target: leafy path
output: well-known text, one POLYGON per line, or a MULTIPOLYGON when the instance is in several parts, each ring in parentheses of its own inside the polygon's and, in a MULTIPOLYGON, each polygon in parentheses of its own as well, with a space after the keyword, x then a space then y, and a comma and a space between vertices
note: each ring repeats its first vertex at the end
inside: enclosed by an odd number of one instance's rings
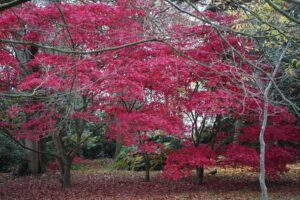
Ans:
MULTIPOLYGON (((0 174, 0 200, 10 200, 14 199, 23 200, 69 200, 78 199, 82 200, 95 199, 171 199, 246 199, 260 199, 260 194, 256 174, 251 173, 244 169, 218 169, 218 173, 214 176, 210 175, 205 175, 205 182, 202 186, 195 185, 192 178, 188 178, 180 181, 170 181, 160 178, 160 172, 151 172, 151 182, 143 182, 143 172, 128 172, 112 170, 106 167, 100 167, 99 161, 85 161, 78 169, 73 171, 73 189, 62 190, 58 180, 59 175, 55 172, 49 173, 36 177, 32 176, 22 177, 15 177, 10 174, 0 174)), ((300 164, 291 166, 291 170, 288 174, 268 183, 270 195, 270 199, 300 199, 300 164)))

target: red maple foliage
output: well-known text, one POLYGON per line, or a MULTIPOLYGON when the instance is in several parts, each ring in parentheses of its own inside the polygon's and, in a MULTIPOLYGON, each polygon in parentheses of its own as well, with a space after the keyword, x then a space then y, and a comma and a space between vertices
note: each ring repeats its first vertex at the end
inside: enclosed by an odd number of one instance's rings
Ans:
POLYGON ((183 177, 190 175, 195 168, 199 166, 206 167, 214 165, 215 163, 216 158, 213 151, 208 147, 204 145, 201 145, 197 147, 185 147, 175 151, 169 154, 166 160, 163 176, 170 179, 177 180, 183 177))
MULTIPOLYGON (((1 128, 11 135, 19 139, 39 140, 45 137, 52 137, 57 151, 56 157, 62 170, 62 175, 69 176, 70 164, 79 150, 89 131, 93 133, 98 130, 99 124, 103 127, 103 123, 100 119, 101 106, 109 94, 107 88, 122 83, 117 79, 111 83, 107 82, 114 74, 109 71, 118 68, 126 58, 127 52, 136 49, 127 44, 151 38, 145 34, 138 20, 143 14, 142 10, 134 8, 128 4, 120 1, 117 5, 100 4, 96 3, 83 5, 77 4, 52 3, 42 7, 29 3, 23 4, 19 7, 12 8, 1 13, 0 26, 1 48, 0 52, 3 57, 0 70, 1 91, 9 95, 13 92, 16 96, 20 96, 18 101, 9 101, 7 108, 8 117, 1 117, 1 128), (70 150, 65 139, 73 135, 76 143, 70 150)), ((124 86, 130 82, 123 82, 124 86)), ((65 186, 71 185, 68 182, 65 186)))

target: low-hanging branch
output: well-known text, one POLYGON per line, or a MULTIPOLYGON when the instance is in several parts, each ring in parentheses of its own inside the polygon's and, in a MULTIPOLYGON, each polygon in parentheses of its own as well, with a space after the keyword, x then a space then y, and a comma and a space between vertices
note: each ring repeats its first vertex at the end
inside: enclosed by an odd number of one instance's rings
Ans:
POLYGON ((90 54, 101 53, 109 51, 117 50, 128 47, 144 43, 151 42, 161 42, 162 40, 155 38, 149 38, 151 39, 146 39, 142 40, 117 46, 104 48, 100 49, 90 50, 83 51, 79 51, 67 49, 65 49, 57 47, 45 45, 39 43, 23 41, 12 40, 0 39, 0 42, 4 43, 13 44, 27 45, 31 46, 35 46, 39 48, 44 49, 50 50, 61 53, 72 54, 90 54))
POLYGON ((26 2, 31 1, 29 0, 11 0, 13 1, 9 1, 4 3, 0 3, 0 12, 13 7, 26 2))
POLYGON ((15 138, 8 129, 4 128, 5 127, 0 127, 1 129, 1 134, 5 135, 6 136, 12 141, 21 147, 27 150, 37 153, 49 155, 58 159, 60 159, 62 158, 58 155, 50 152, 42 151, 41 151, 27 147, 26 145, 22 144, 22 142, 15 138))

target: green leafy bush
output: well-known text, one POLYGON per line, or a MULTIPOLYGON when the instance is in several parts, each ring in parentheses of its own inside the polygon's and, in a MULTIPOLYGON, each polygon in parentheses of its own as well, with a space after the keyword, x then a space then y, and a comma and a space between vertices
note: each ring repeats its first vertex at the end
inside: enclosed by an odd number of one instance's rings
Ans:
POLYGON ((115 150, 115 142, 113 141, 108 140, 105 136, 101 135, 97 135, 97 136, 90 137, 85 143, 82 148, 80 154, 82 157, 91 159, 102 158, 112 158, 114 154, 115 150))
MULTIPOLYGON (((171 136, 165 136, 159 132, 158 132, 151 137, 151 141, 154 141, 159 144, 162 144, 164 150, 160 151, 162 152, 158 154, 149 154, 150 160, 150 169, 153 170, 162 170, 163 168, 166 157, 166 151, 171 151, 180 148, 182 145, 180 140, 171 136)), ((113 167, 117 169, 126 170, 136 171, 140 171, 145 170, 145 165, 144 160, 142 154, 137 153, 137 148, 135 147, 125 147, 123 146, 118 156, 115 160, 113 167)))
POLYGON ((24 158, 25 156, 25 150, 17 144, 5 136, 1 134, 0 135, 0 171, 3 172, 8 172, 12 170, 18 166, 24 158))
MULTIPOLYGON (((144 157, 140 154, 136 154, 136 148, 132 147, 122 147, 122 148, 119 155, 116 159, 113 165, 114 168, 123 170, 136 171, 140 171, 145 170, 145 166, 143 158, 144 157)), ((163 153, 161 154, 150 154, 150 169, 153 170, 162 170, 165 159, 165 154, 163 153)))

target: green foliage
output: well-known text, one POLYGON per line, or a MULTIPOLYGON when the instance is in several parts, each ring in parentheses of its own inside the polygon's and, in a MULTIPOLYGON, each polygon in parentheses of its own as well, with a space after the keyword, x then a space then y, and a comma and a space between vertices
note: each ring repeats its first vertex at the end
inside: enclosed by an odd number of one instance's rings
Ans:
MULTIPOLYGON (((113 167, 117 169, 135 171, 140 171, 145 170, 145 166, 144 159, 141 153, 138 153, 136 147, 122 147, 120 152, 118 156, 115 160, 113 167)), ((177 149, 181 148, 182 144, 182 140, 175 138, 171 136, 164 136, 161 132, 157 131, 156 133, 151 136, 150 141, 154 141, 158 143, 158 144, 162 144, 163 148, 171 151, 177 149)), ((153 170, 162 170, 166 158, 166 154, 163 152, 159 153, 161 154, 149 154, 150 164, 150 169, 153 170)))
MULTIPOLYGON (((86 141, 82 144, 82 146, 78 155, 79 156, 86 159, 112 158, 114 154, 115 148, 115 142, 110 140, 104 135, 105 129, 100 129, 96 131, 93 133, 89 130, 94 128, 92 127, 88 127, 84 132, 82 136, 82 141, 86 141)), ((76 135, 67 135, 63 137, 63 140, 66 146, 67 151, 70 151, 76 144, 76 139, 77 139, 76 135)), ((50 153, 55 153, 55 147, 52 140, 49 138, 47 142, 47 147, 46 151, 50 153)), ((47 156, 47 162, 52 161, 53 161, 53 157, 49 156, 47 156)))
MULTIPOLYGON (((144 157, 140 154, 136 154, 136 148, 130 147, 122 147, 121 151, 119 155, 116 159, 113 165, 114 168, 123 170, 136 171, 140 171, 145 170, 145 166, 143 158, 144 157)), ((149 154, 150 160, 150 169, 153 170, 161 170, 163 167, 164 162, 166 157, 165 154, 158 155, 156 154, 151 154, 150 156, 149 154)))
MULTIPOLYGON (((46 153, 50 153, 55 154, 56 152, 54 144, 52 139, 48 137, 46 139, 46 153)), ((48 164, 54 161, 55 159, 54 157, 48 154, 45 154, 45 162, 48 164)))
POLYGON ((15 168, 23 159, 25 155, 25 150, 18 145, 16 143, 9 139, 5 136, 1 134, 0 135, 0 171, 3 172, 8 172, 15 168))
POLYGON ((158 155, 150 155, 150 167, 151 165, 150 169, 153 170, 162 170, 163 168, 166 157, 166 154, 162 153, 164 154, 158 155))
MULTIPOLYGON (((145 165, 144 160, 142 154, 138 153, 137 152, 137 148, 135 147, 122 147, 120 153, 116 159, 114 163, 113 167, 117 169, 133 171, 140 171, 145 170, 145 165)), ((163 148, 172 151, 176 149, 179 149, 182 145, 182 140, 175 138, 171 136, 164 136, 161 132, 157 131, 156 133, 151 136, 150 140, 153 141, 157 142, 159 144, 163 144, 163 148)), ((153 170, 162 170, 163 168, 166 157, 166 154, 162 152, 163 153, 157 154, 149 154, 150 162, 150 169, 153 170)))
POLYGON ((119 154, 114 163, 113 167, 117 169, 128 170, 133 170, 135 161, 133 154, 130 155, 130 153, 132 150, 132 148, 126 147, 122 147, 122 148, 119 154))
POLYGON ((71 167, 72 170, 75 170, 88 171, 92 169, 92 167, 84 163, 73 163, 71 167))
MULTIPOLYGON (((238 31, 255 36, 255 45, 254 50, 260 52, 262 60, 274 69, 279 63, 280 65, 278 76, 275 81, 278 89, 272 90, 273 94, 269 96, 275 102, 281 103, 279 104, 289 106, 291 112, 295 112, 295 108, 288 103, 282 98, 282 94, 294 104, 299 107, 300 105, 300 84, 299 80, 300 72, 300 61, 299 57, 300 53, 300 25, 276 10, 265 1, 262 1, 257 3, 251 3, 243 9, 239 9, 239 17, 236 21, 234 28, 238 31), (283 55, 282 59, 280 60, 281 55, 283 55), (277 92, 279 88, 281 92, 277 92)), ((279 9, 295 19, 299 19, 300 6, 288 1, 278 0, 271 1, 276 4, 279 9)))
POLYGON ((101 135, 97 135, 92 137, 91 137, 86 141, 81 150, 80 154, 85 158, 93 159, 100 158, 112 158, 114 154, 116 142, 108 140, 105 136, 101 135))
POLYGON ((181 148, 182 144, 182 140, 179 139, 172 136, 166 136, 161 133, 158 130, 158 132, 151 136, 151 141, 156 141, 158 143, 163 144, 163 146, 164 148, 172 151, 173 150, 181 148))

